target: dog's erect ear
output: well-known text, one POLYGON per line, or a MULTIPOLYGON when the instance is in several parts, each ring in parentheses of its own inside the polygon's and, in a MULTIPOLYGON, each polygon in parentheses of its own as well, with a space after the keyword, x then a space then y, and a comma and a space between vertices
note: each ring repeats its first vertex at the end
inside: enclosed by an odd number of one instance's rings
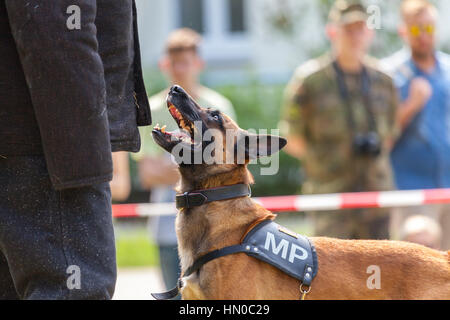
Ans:
POLYGON ((281 137, 273 135, 261 135, 250 133, 244 130, 236 142, 235 148, 236 154, 238 158, 242 157, 242 154, 244 154, 246 159, 253 160, 262 157, 270 156, 276 153, 282 149, 287 144, 287 140, 281 137))

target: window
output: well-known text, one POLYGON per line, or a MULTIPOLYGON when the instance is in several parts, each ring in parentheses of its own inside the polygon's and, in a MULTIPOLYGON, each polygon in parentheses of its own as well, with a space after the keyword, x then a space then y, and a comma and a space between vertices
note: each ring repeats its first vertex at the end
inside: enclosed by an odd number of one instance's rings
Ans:
POLYGON ((251 42, 248 41, 249 37, 247 23, 247 7, 252 3, 248 0, 167 0, 173 9, 173 20, 171 25, 171 29, 183 27, 188 27, 193 29, 202 34, 203 38, 201 49, 202 55, 206 61, 217 61, 226 63, 233 62, 239 63, 249 59, 251 52, 251 42))
POLYGON ((192 29, 200 33, 204 33, 204 21, 203 19, 204 15, 204 11, 203 0, 179 0, 180 20, 180 27, 187 27, 192 29))
POLYGON ((229 23, 229 32, 233 33, 240 32, 244 32, 245 30, 245 20, 244 15, 245 17, 244 4, 244 0, 228 0, 229 23))

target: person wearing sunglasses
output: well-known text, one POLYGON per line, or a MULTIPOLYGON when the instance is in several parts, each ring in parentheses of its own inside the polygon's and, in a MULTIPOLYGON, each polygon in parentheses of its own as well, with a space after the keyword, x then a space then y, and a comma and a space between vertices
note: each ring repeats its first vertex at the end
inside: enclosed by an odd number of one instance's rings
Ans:
MULTIPOLYGON (((438 9, 427 0, 403 0, 401 10, 403 21, 398 31, 408 47, 383 62, 390 67, 402 101, 398 116, 399 123, 402 128, 402 134, 398 140, 392 152, 391 157, 398 189, 450 188, 450 56, 437 50, 437 31, 438 9)), ((450 205, 434 205, 434 206, 399 209, 393 216, 391 220, 391 234, 397 234, 400 239, 409 239, 414 242, 422 243, 422 241, 408 235, 400 236, 402 227, 408 223, 408 218, 417 215, 423 215, 435 219, 443 230, 434 233, 430 231, 427 242, 440 242, 441 249, 450 249, 450 220, 450 205)))

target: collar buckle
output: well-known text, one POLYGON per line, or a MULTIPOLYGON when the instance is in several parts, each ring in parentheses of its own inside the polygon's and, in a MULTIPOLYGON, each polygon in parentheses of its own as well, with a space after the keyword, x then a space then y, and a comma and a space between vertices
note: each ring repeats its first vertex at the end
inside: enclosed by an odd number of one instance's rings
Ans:
POLYGON ((198 192, 184 192, 183 194, 179 195, 176 196, 176 205, 177 209, 183 208, 187 208, 188 209, 196 206, 200 206, 207 202, 208 198, 203 194, 198 192))
POLYGON ((238 184, 234 185, 195 191, 189 192, 185 192, 181 194, 176 195, 176 208, 179 209, 184 208, 188 209, 194 207, 200 206, 206 203, 223 200, 231 199, 239 197, 247 196, 251 197, 251 189, 249 185, 245 184, 238 184))

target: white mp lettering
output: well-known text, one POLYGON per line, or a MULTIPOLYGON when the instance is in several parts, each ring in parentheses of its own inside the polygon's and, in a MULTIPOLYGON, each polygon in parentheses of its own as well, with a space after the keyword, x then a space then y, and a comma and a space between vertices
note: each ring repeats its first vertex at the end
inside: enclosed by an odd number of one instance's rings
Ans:
POLYGON ((294 259, 297 258, 301 260, 303 260, 307 259, 308 255, 308 252, 303 248, 297 245, 292 243, 291 249, 290 251, 289 262, 294 263, 294 259), (296 251, 299 250, 302 252, 302 255, 298 255, 297 256, 296 251))
POLYGON ((272 247, 271 251, 277 256, 282 249, 281 257, 286 260, 289 244, 288 240, 282 239, 278 246, 276 244, 275 236, 272 232, 267 232, 266 237, 265 245, 264 248, 269 251, 271 246, 272 247))

